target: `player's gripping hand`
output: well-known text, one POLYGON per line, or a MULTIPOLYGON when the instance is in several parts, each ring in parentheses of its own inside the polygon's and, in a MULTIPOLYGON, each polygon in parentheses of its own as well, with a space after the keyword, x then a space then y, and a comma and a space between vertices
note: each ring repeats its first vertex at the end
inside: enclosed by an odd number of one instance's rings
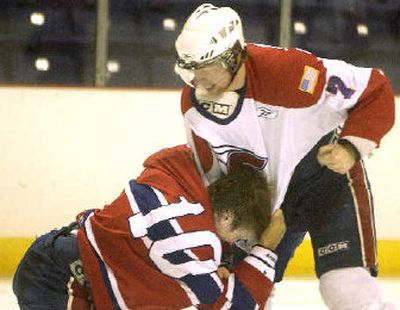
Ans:
POLYGON ((230 274, 230 272, 228 268, 224 266, 219 266, 217 270, 217 273, 220 278, 226 280, 229 278, 230 274))
POLYGON ((266 228, 261 235, 259 242, 261 245, 271 250, 275 250, 278 245, 283 237, 286 231, 286 226, 282 210, 279 209, 272 214, 272 215, 270 224, 266 228))
POLYGON ((356 161, 359 155, 356 150, 352 146, 335 143, 333 144, 328 144, 321 147, 318 152, 317 158, 320 164, 339 174, 345 174, 352 168, 356 161))

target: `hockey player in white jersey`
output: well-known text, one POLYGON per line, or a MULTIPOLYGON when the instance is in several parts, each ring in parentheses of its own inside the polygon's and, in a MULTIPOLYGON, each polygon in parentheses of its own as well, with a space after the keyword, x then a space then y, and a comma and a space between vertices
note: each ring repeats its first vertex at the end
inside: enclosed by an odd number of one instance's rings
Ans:
POLYGON ((287 264, 307 231, 311 235, 317 276, 320 280, 320 290, 323 300, 330 309, 389 309, 390 305, 384 303, 382 292, 376 278, 377 273, 376 242, 372 194, 362 158, 370 155, 394 124, 394 96, 388 79, 376 69, 356 67, 342 61, 319 58, 306 51, 245 43, 240 16, 230 8, 203 4, 190 15, 176 41, 177 58, 175 70, 187 85, 182 91, 181 108, 184 117, 188 140, 196 151, 196 162, 202 170, 204 182, 211 183, 236 165, 247 164, 261 169, 268 175, 269 185, 274 194, 272 203, 275 209, 282 208, 288 228, 286 235, 277 249, 279 256, 275 281, 281 281, 287 264))

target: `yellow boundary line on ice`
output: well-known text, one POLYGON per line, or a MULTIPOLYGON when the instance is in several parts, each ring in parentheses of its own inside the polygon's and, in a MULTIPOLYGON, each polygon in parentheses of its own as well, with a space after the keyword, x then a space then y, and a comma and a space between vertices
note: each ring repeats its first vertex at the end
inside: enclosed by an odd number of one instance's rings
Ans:
MULTIPOLYGON (((4 238, 0 238, 0 277, 11 277, 14 273, 20 260, 28 247, 33 242, 34 238, 4 238)), ((400 240, 378 240, 378 247, 379 276, 392 277, 400 277, 400 240)), ((310 240, 305 240, 301 246, 297 250, 294 257, 290 263, 285 276, 300 277, 310 277, 314 276, 314 269, 312 249, 310 240)))

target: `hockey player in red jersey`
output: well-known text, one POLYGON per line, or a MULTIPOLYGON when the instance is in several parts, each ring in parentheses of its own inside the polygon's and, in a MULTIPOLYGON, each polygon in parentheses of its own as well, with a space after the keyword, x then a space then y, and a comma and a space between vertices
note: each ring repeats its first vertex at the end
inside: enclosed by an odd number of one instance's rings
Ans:
POLYGON ((377 310, 386 307, 377 280, 376 241, 371 191, 362 158, 370 155, 394 124, 394 96, 388 79, 376 69, 356 67, 342 61, 319 58, 306 51, 294 48, 281 48, 245 42, 239 15, 229 7, 216 7, 210 4, 202 4, 190 15, 176 41, 177 58, 175 70, 187 85, 182 91, 181 108, 184 118, 189 143, 193 146, 196 161, 205 183, 210 184, 239 163, 246 163, 262 170, 268 177, 273 209, 283 209, 288 230, 277 250, 279 256, 275 281, 280 281, 289 260, 308 230, 312 240, 317 275, 320 279, 321 296, 330 309, 366 309, 375 306, 377 310))
POLYGON ((87 309, 94 303, 96 309, 181 309, 192 306, 208 309, 248 309, 263 308, 268 298, 273 285, 275 262, 277 258, 273 251, 286 231, 282 212, 275 212, 272 218, 265 176, 257 170, 244 166, 231 172, 206 189, 192 159, 192 151, 186 146, 178 146, 155 153, 144 162, 144 170, 138 178, 131 180, 118 198, 103 209, 89 210, 78 215, 78 235, 69 233, 72 226, 43 236, 31 246, 21 263, 14 278, 14 290, 22 309, 65 309, 67 304, 74 309, 87 309), (220 266, 223 252, 221 240, 228 243, 239 242, 249 252, 246 258, 228 272, 220 266), (67 299, 68 268, 75 279, 88 294, 73 294, 67 299))

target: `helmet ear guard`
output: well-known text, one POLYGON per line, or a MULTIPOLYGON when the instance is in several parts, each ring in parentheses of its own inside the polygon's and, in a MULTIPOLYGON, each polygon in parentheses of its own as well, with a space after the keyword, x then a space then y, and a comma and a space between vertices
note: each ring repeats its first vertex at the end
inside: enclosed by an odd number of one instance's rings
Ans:
POLYGON ((232 74, 235 74, 240 67, 242 63, 246 60, 247 56, 247 49, 245 45, 243 48, 239 41, 237 41, 232 48, 231 48, 224 53, 219 56, 218 57, 222 63, 225 68, 232 74))

